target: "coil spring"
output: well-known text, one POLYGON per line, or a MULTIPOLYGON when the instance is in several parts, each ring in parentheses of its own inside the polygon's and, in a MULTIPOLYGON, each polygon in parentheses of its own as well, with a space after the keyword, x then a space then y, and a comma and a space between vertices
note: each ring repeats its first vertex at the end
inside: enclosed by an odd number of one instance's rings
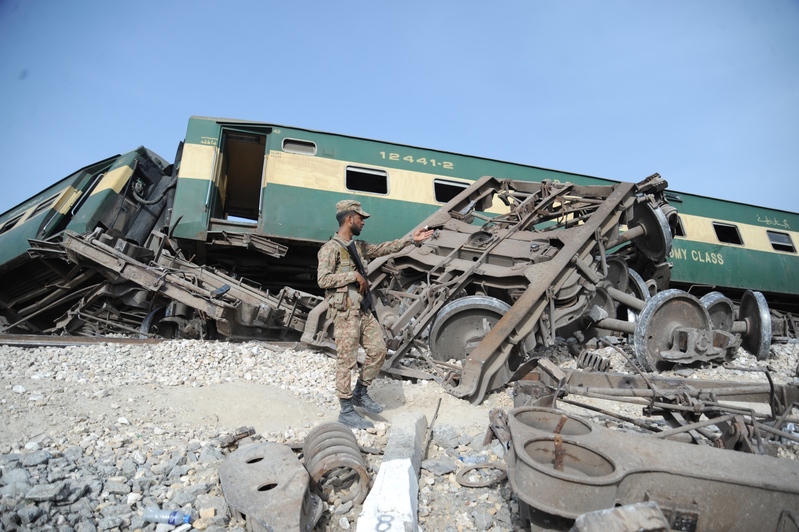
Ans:
POLYGON ((355 504, 361 504, 369 493, 370 481, 367 466, 360 452, 355 436, 347 426, 338 422, 331 422, 314 427, 305 438, 303 445, 303 454, 304 464, 310 475, 313 489, 326 501, 334 490, 342 502, 351 501, 355 504))

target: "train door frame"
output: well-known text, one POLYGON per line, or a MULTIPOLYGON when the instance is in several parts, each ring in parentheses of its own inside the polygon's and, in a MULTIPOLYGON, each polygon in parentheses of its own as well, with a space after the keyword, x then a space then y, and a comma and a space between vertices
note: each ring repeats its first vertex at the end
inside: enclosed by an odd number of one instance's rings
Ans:
POLYGON ((217 191, 217 196, 211 203, 211 215, 209 221, 209 231, 236 226, 246 232, 255 231, 261 216, 262 208, 262 197, 268 140, 272 128, 248 128, 223 126, 220 135, 219 153, 214 170, 214 181, 217 191))

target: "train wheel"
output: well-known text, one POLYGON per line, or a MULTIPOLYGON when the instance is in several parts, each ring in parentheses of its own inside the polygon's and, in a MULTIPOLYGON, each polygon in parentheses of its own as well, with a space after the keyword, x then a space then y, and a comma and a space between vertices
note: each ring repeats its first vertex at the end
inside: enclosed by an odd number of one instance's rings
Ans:
POLYGON ((727 332, 731 332, 734 320, 734 307, 732 301, 721 293, 713 291, 707 294, 699 300, 708 312, 713 328, 727 332))
POLYGON ((430 331, 429 344, 433 358, 443 361, 465 359, 510 308, 508 304, 501 300, 486 296, 467 296, 452 301, 444 306, 437 315, 430 331))
MULTIPOLYGON (((429 344, 432 358, 443 361, 455 360, 460 361, 466 359, 494 326, 511 307, 503 301, 489 296, 466 296, 447 303, 438 313, 430 329, 429 344)), ((495 372, 488 383, 488 389, 492 390, 503 386, 524 361, 528 354, 536 345, 534 334, 531 334, 524 343, 523 348, 514 347, 507 359, 503 362, 504 368, 495 372)))
POLYGON ((772 335, 770 312, 765 298, 760 292, 747 290, 742 297, 739 309, 739 320, 746 322, 746 332, 742 334, 742 347, 759 360, 764 360, 768 358, 772 335))
POLYGON ((629 274, 629 269, 626 262, 621 257, 608 257, 607 262, 608 272, 604 280, 611 286, 623 292, 627 292, 630 283, 629 274))
POLYGON ((676 327, 684 327, 707 331, 711 330, 710 316, 700 301, 695 297, 681 290, 669 289, 657 294, 650 299, 639 316, 634 335, 634 352, 639 363, 648 371, 656 371, 668 368, 673 364, 662 359, 661 353, 672 349, 672 334, 676 327))
POLYGON ((153 336, 162 338, 173 339, 177 337, 177 327, 175 323, 165 321, 167 306, 159 306, 150 311, 141 324, 140 329, 144 338, 153 336))
POLYGON ((661 209, 653 206, 648 202, 640 202, 635 205, 632 218, 629 224, 630 227, 643 226, 645 230, 645 234, 634 239, 633 243, 646 257, 656 263, 664 260, 671 250, 672 244, 672 233, 667 218, 661 209))
POLYGON ((629 269, 628 272, 630 278, 629 281, 628 288, 626 292, 644 301, 648 301, 652 296, 648 286, 640 274, 638 274, 634 269, 629 269))

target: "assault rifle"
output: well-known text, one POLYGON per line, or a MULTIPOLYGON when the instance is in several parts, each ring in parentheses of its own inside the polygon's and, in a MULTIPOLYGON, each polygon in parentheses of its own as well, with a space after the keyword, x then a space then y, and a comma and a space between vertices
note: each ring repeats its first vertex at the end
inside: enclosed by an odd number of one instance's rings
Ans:
POLYGON ((367 288, 362 297, 360 305, 362 310, 365 312, 370 312, 377 318, 371 291, 369 290, 367 273, 362 262, 355 246, 355 240, 350 240, 346 247, 353 262, 357 270, 367 282, 367 288))

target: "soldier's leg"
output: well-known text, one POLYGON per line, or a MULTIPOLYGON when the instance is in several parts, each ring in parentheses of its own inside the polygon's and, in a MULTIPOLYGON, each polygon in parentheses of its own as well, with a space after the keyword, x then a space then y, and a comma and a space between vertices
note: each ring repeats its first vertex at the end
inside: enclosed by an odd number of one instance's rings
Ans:
POLYGON ((360 336, 360 321, 357 310, 346 312, 337 316, 334 322, 337 351, 336 378, 336 391, 340 404, 340 412, 337 420, 352 428, 363 429, 373 427, 372 423, 361 416, 353 407, 355 400, 351 387, 351 371, 357 364, 357 353, 360 336))
POLYGON ((376 319, 372 314, 361 313, 361 338, 362 344, 366 352, 366 356, 360 374, 360 379, 366 387, 376 378, 380 371, 385 360, 387 349, 382 329, 376 319))
POLYGON ((360 321, 357 310, 340 312, 336 316, 334 322, 334 331, 337 355, 336 370, 336 394, 339 399, 348 399, 352 397, 351 382, 351 371, 357 366, 357 355, 360 337, 360 321))
POLYGON ((367 393, 367 387, 379 373, 385 359, 387 349, 381 328, 372 314, 361 314, 361 338, 366 354, 365 360, 353 394, 353 404, 360 406, 371 413, 381 413, 384 407, 373 400, 367 393))

